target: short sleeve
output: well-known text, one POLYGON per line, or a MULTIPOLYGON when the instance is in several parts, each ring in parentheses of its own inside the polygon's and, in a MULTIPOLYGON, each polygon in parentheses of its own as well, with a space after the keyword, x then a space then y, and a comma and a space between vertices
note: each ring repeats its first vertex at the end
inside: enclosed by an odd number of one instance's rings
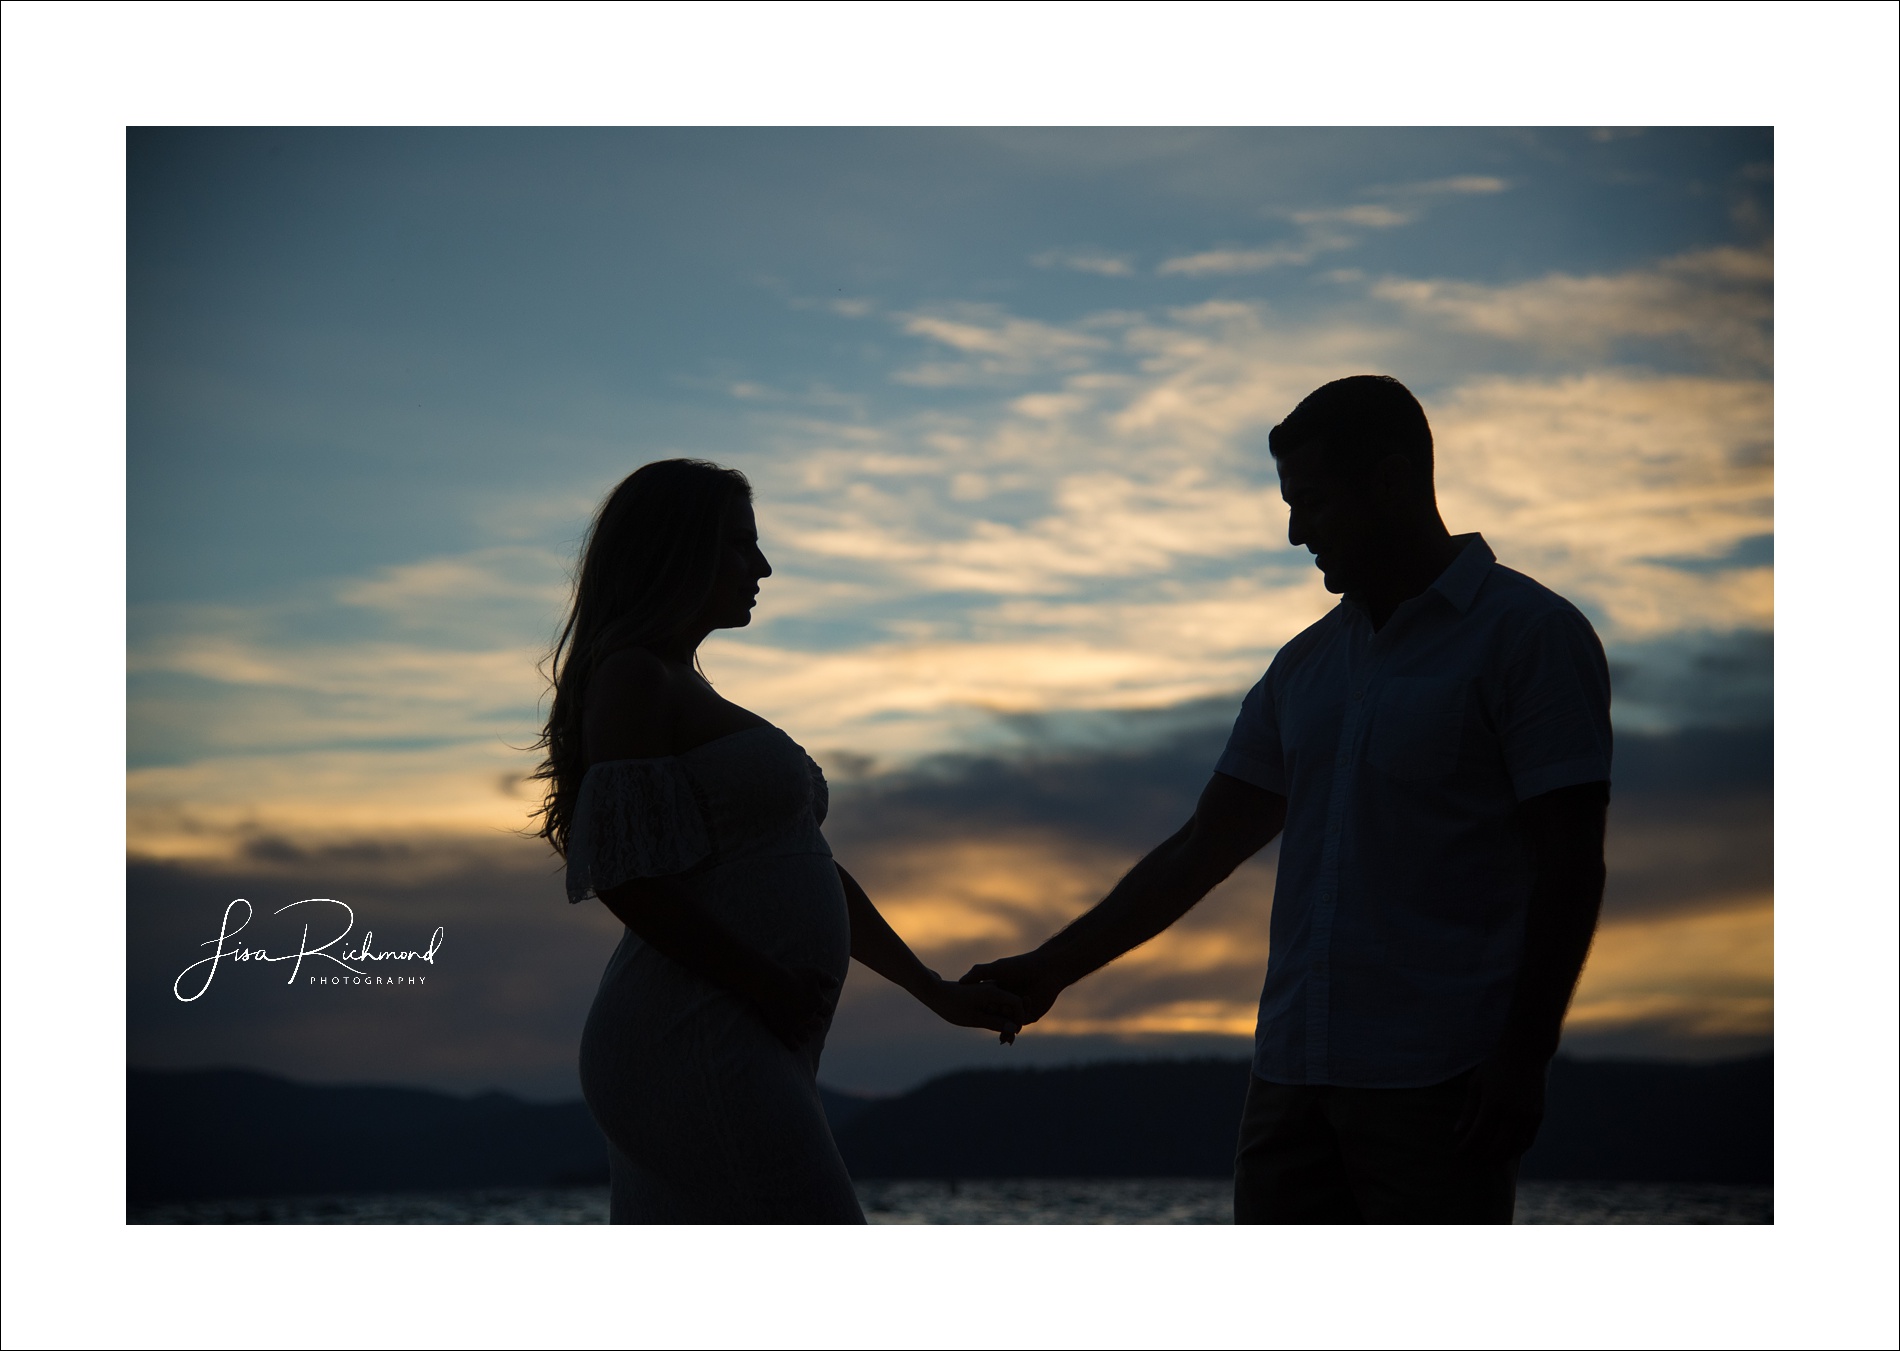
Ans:
POLYGON ((1500 731, 1505 764, 1519 802, 1561 788, 1611 779, 1612 747, 1609 674, 1603 650, 1595 632, 1581 614, 1568 606, 1537 619, 1519 642, 1507 666, 1500 731))
POLYGON ((668 876, 686 871, 713 851, 704 815, 689 779, 676 758, 606 761, 589 768, 581 784, 567 841, 566 891, 573 904, 634 878, 668 876))
POLYGON ((1278 720, 1269 689, 1270 670, 1246 695, 1225 748, 1215 767, 1216 771, 1283 796, 1288 792, 1278 720))
POLYGON ((812 790, 812 811, 815 823, 822 827, 828 815, 829 797, 828 785, 821 767, 808 755, 806 759, 810 774, 812 790))

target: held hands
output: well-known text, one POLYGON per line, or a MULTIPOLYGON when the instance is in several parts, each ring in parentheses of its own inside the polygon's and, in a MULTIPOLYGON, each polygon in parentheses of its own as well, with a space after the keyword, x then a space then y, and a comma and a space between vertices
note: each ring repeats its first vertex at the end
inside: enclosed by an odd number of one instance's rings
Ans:
MULTIPOLYGON (((814 970, 780 968, 752 992, 753 1000, 768 1028, 789 1048, 795 1051, 821 1033, 836 1004, 840 983, 828 974, 814 970)), ((932 983, 919 992, 919 998, 937 1015, 954 1025, 985 1028, 999 1033, 1005 1043, 1011 1042, 1025 1020, 1022 999, 991 984, 961 984, 946 981, 932 974, 932 983)))
POLYGON ((937 1015, 953 1025, 984 1028, 998 1032, 1002 1044, 1011 1044, 1026 1020, 1023 1002, 1018 996, 991 983, 951 983, 933 974, 934 984, 919 992, 918 998, 937 1015))
POLYGON ((1067 983, 1052 971, 1046 958, 1033 952, 975 966, 961 978, 960 985, 979 987, 987 983, 1020 997, 1024 1023, 1032 1023, 1045 1016, 1067 983))

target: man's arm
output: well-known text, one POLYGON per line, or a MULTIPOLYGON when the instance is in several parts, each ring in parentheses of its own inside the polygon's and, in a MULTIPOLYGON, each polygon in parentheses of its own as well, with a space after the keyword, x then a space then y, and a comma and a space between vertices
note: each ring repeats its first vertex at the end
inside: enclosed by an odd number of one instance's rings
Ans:
POLYGON ((1286 817, 1286 798, 1218 771, 1212 775, 1189 822, 1142 859, 1101 902, 1031 953, 978 965, 962 978, 963 982, 990 981, 1022 997, 1030 1023, 1043 1016, 1063 989, 1165 930, 1281 831, 1286 817))
POLYGON ((1598 782, 1557 789, 1519 804, 1518 818, 1535 860, 1535 879, 1527 910, 1523 953, 1503 1035, 1494 1053, 1479 1067, 1460 1128, 1462 1147, 1477 1153, 1505 1158, 1523 1153, 1533 1141, 1543 1114, 1546 1069, 1558 1046, 1563 1020, 1595 931, 1605 882, 1604 844, 1609 784, 1598 782))

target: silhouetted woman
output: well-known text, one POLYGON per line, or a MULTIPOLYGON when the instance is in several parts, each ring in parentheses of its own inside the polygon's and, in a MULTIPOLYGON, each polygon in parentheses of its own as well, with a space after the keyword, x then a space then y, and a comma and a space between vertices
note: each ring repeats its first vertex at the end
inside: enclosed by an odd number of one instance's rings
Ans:
POLYGON ((541 832, 566 859, 569 901, 598 897, 627 928, 605 971, 581 1039, 582 1090, 610 1145, 613 1222, 864 1222, 852 1185, 827 1126, 815 1080, 820 1053, 851 956, 888 977, 950 1022, 1013 1034, 1022 1016, 1020 1001, 995 987, 948 983, 921 964, 832 855, 820 830, 828 800, 821 770, 785 732, 719 696, 696 669, 696 647, 714 629, 746 626, 769 566, 759 547, 748 481, 737 471, 690 459, 648 463, 618 485, 600 508, 585 544, 572 606, 552 659, 553 702, 543 739, 541 832))

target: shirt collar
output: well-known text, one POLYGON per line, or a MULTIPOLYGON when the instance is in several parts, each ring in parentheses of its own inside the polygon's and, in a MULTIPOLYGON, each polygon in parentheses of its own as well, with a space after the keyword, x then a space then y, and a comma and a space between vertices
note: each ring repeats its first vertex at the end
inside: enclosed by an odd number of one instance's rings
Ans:
POLYGON ((1438 592, 1461 613, 1469 609, 1495 561, 1495 555, 1478 532, 1452 537, 1462 546, 1460 551, 1429 589, 1438 592))
MULTIPOLYGON (((1451 537, 1461 546, 1459 552, 1427 590, 1439 594, 1461 614, 1468 610, 1495 560, 1495 555, 1477 532, 1451 537)), ((1346 593, 1341 599, 1362 613, 1366 613, 1366 603, 1359 593, 1346 593)))

